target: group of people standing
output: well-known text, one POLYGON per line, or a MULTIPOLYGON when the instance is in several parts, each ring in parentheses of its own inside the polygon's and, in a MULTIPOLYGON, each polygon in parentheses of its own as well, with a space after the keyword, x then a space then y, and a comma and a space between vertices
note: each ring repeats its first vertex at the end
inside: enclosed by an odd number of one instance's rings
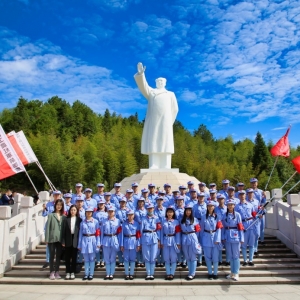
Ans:
POLYGON ((258 241, 264 243, 264 212, 263 205, 266 200, 265 193, 258 188, 258 179, 250 178, 251 187, 246 190, 244 183, 238 183, 236 188, 229 185, 230 181, 226 179, 222 181, 222 189, 218 190, 216 183, 211 183, 208 190, 205 183, 200 182, 198 191, 190 180, 186 186, 182 185, 173 191, 170 184, 166 183, 163 191, 156 191, 156 185, 151 183, 147 187, 138 192, 138 183, 133 183, 131 189, 127 189, 125 196, 121 192, 121 183, 114 184, 115 193, 104 192, 104 184, 97 184, 97 192, 93 196, 91 188, 84 189, 81 183, 76 184, 76 194, 67 193, 62 196, 60 191, 53 191, 53 200, 44 205, 43 216, 49 216, 45 228, 45 238, 50 267, 50 280, 60 279, 59 271, 61 251, 65 249, 66 279, 75 279, 76 265, 84 260, 85 273, 82 280, 93 280, 94 268, 106 266, 105 280, 113 280, 117 261, 119 266, 125 269, 125 280, 134 280, 135 267, 146 267, 145 280, 154 280, 156 267, 165 267, 166 273, 165 280, 174 280, 176 267, 188 268, 187 280, 194 280, 197 266, 206 264, 209 280, 218 279, 218 265, 230 265, 231 272, 226 278, 238 281, 240 265, 240 250, 242 248, 243 266, 253 266, 253 256, 257 253, 258 241), (221 260, 223 247, 226 253, 226 261, 221 260), (247 260, 247 247, 249 251, 247 260))

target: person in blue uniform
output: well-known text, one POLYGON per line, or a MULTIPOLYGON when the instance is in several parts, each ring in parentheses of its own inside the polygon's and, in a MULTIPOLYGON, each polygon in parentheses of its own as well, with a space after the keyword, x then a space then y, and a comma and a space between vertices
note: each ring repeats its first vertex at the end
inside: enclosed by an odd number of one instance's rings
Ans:
POLYGON ((97 201, 98 204, 101 199, 104 200, 104 191, 105 185, 102 183, 98 183, 97 186, 97 193, 96 193, 91 197, 97 201))
POLYGON ((67 193, 65 194, 64 195, 64 201, 65 199, 64 208, 65 209, 64 212, 65 216, 67 216, 70 208, 72 205, 71 201, 72 197, 72 194, 71 193, 67 193))
POLYGON ((116 263, 116 257, 118 250, 119 252, 120 247, 122 228, 120 220, 115 217, 115 206, 111 206, 107 208, 108 218, 103 221, 101 228, 101 245, 103 248, 103 252, 106 269, 106 275, 104 280, 113 280, 115 271, 116 263))
POLYGON ((217 186, 216 183, 210 183, 209 185, 209 189, 212 190, 217 190, 217 186))
MULTIPOLYGON (((107 219, 108 215, 105 209, 105 201, 104 199, 100 199, 98 203, 98 207, 96 212, 94 212, 93 217, 95 219, 99 222, 99 226, 101 227, 103 222, 103 220, 107 219)), ((103 252, 101 248, 100 251, 96 252, 96 267, 104 267, 103 254, 103 252)))
MULTIPOLYGON (((165 218, 166 211, 166 207, 163 206, 164 199, 162 196, 158 196, 156 199, 156 206, 154 210, 154 215, 158 217, 161 223, 162 224, 165 218)), ((160 247, 157 252, 157 256, 156 267, 164 267, 163 251, 160 247)))
MULTIPOLYGON (((164 190, 166 194, 165 195, 166 199, 167 197, 168 202, 170 201, 173 196, 172 192, 171 191, 171 185, 169 183, 165 183, 164 186, 164 190)), ((166 207, 168 207, 167 205, 166 207)))
POLYGON ((208 271, 208 279, 218 279, 218 270, 219 254, 219 250, 221 246, 221 230, 223 226, 221 219, 215 211, 216 202, 212 201, 207 201, 207 210, 205 215, 203 215, 200 223, 202 235, 202 245, 204 252, 205 260, 208 271), (214 270, 212 272, 212 265, 214 270))
MULTIPOLYGON (((142 219, 147 216, 147 211, 145 207, 145 200, 142 196, 138 201, 137 209, 135 212, 135 221, 137 221, 141 226, 142 219)), ((142 252, 141 248, 137 253, 137 267, 144 267, 144 261, 142 253, 142 252)))
POLYGON ((89 207, 90 208, 93 210, 94 213, 97 209, 97 202, 96 200, 92 198, 92 189, 88 188, 86 188, 84 192, 85 194, 84 204, 84 208, 86 211, 89 207))
POLYGON ((228 200, 228 189, 230 181, 228 179, 224 179, 223 181, 222 179, 222 185, 223 189, 219 191, 219 193, 224 194, 226 200, 227 198, 228 200))
POLYGON ((83 185, 81 183, 77 183, 75 186, 76 193, 73 194, 72 197, 71 203, 76 205, 76 200, 78 196, 80 196, 84 199, 85 199, 85 195, 82 192, 83 185))
POLYGON ((141 193, 138 190, 139 184, 137 182, 133 182, 135 183, 132 183, 133 196, 132 196, 135 202, 136 204, 141 197, 141 193))
POLYGON ((199 192, 201 192, 205 194, 205 200, 207 200, 210 196, 209 192, 207 192, 206 188, 206 184, 203 182, 199 182, 198 186, 199 188, 199 192))
POLYGON ((179 222, 176 218, 175 211, 173 207, 166 208, 166 217, 162 225, 161 241, 161 245, 163 249, 163 257, 165 262, 166 274, 165 280, 173 280, 174 278, 176 268, 177 254, 180 253, 181 243, 181 227, 179 222))
MULTIPOLYGON (((117 219, 118 218, 120 221, 121 225, 126 221, 127 217, 127 211, 130 209, 126 207, 127 201, 126 197, 122 197, 119 201, 119 205, 120 205, 119 209, 117 209, 115 213, 117 219)), ((123 253, 120 249, 118 252, 118 266, 120 267, 124 267, 124 260, 123 253)))
MULTIPOLYGON (((205 198, 205 194, 201 192, 197 194, 197 202, 193 207, 193 215, 198 221, 200 225, 202 217, 206 214, 207 208, 207 206, 204 200, 205 198)), ((203 250, 198 256, 197 266, 202 266, 203 250)), ((201 247, 202 245, 202 241, 203 231, 199 232, 199 240, 201 247)))
POLYGON ((158 196, 155 191, 156 185, 152 183, 148 184, 149 193, 148 196, 149 201, 155 206, 156 204, 156 199, 158 196))
POLYGON ((185 194, 190 198, 191 198, 190 191, 192 189, 194 189, 194 182, 192 181, 188 181, 187 184, 188 188, 188 192, 185 194))
POLYGON ((81 196, 77 196, 76 201, 76 206, 78 210, 78 214, 81 219, 84 220, 85 218, 85 209, 83 208, 84 202, 84 198, 81 196))
POLYGON ((193 206, 198 203, 198 199, 197 190, 193 189, 191 189, 189 190, 189 194, 190 200, 186 203, 185 204, 185 205, 190 204, 194 205, 193 206))
MULTIPOLYGON (((179 224, 180 224, 184 214, 185 207, 184 202, 184 198, 183 196, 179 196, 177 199, 177 204, 175 214, 176 214, 176 218, 179 222, 179 224)), ((177 264, 178 268, 180 265, 182 268, 186 268, 186 260, 181 246, 180 251, 177 256, 177 264)))
MULTIPOLYGON (((206 199, 206 202, 210 200, 211 201, 217 201, 217 190, 213 189, 210 189, 209 192, 210 195, 209 198, 206 199)), ((223 194, 225 198, 226 200, 226 195, 224 194, 223 194)))
MULTIPOLYGON (((251 188, 253 189, 253 196, 259 203, 259 208, 266 203, 266 192, 258 188, 258 182, 257 178, 251 178, 250 181, 251 188)), ((260 232, 259 236, 260 242, 262 245, 265 245, 264 239, 265 225, 265 213, 260 220, 260 232)), ((257 248, 256 246, 256 250, 257 252, 257 248)))
MULTIPOLYGON (((255 198, 254 197, 254 190, 251 188, 247 189, 247 194, 246 198, 247 202, 252 204, 256 213, 259 211, 260 207, 259 201, 255 198)), ((260 220, 253 226, 257 228, 256 229, 255 233, 256 233, 254 245, 254 255, 258 255, 258 240, 260 236, 261 221, 263 217, 264 216, 260 216, 260 220)))
POLYGON ((121 192, 121 185, 122 187, 121 183, 115 183, 114 185, 115 193, 111 195, 111 201, 115 206, 118 210, 119 206, 119 202, 122 197, 124 197, 124 196, 121 192))
POLYGON ((145 201, 145 206, 146 208, 148 204, 151 203, 153 204, 151 200, 148 198, 149 192, 149 190, 145 188, 141 190, 142 196, 143 199, 144 197, 145 201))
POLYGON ((135 261, 136 262, 137 253, 140 249, 140 237, 141 239, 140 224, 134 220, 134 210, 128 210, 127 215, 128 219, 122 224, 121 244, 121 251, 123 252, 125 269, 125 280, 134 280, 135 261))
POLYGON ((100 250, 100 227, 98 221, 92 217, 93 213, 93 208, 88 208, 85 212, 86 216, 85 220, 81 222, 80 227, 79 236, 78 249, 80 250, 84 257, 85 274, 82 280, 93 280, 95 265, 95 260, 96 252, 100 250))
POLYGON ((235 207, 235 211, 240 213, 245 231, 244 232, 244 242, 241 247, 242 249, 242 253, 244 261, 242 265, 245 266, 249 265, 250 266, 254 266, 253 260, 254 252, 254 247, 255 239, 257 235, 257 227, 253 226, 247 230, 247 229, 251 224, 256 215, 256 212, 254 206, 250 203, 246 201, 246 192, 242 190, 240 191, 239 192, 239 197, 240 203, 235 207), (247 262, 247 247, 249 247, 249 262, 247 262))
POLYGON ((225 246, 230 262, 231 273, 225 277, 228 279, 231 279, 235 281, 239 281, 240 258, 239 260, 240 252, 240 247, 243 242, 244 244, 244 229, 241 216, 238 212, 235 212, 235 201, 231 200, 227 202, 227 211, 222 221, 223 222, 222 237, 222 243, 227 245, 225 246))
POLYGON ((126 192, 126 199, 127 201, 126 205, 128 209, 135 211, 137 207, 137 202, 133 197, 133 190, 131 189, 127 189, 126 192))
POLYGON ((186 195, 187 190, 186 186, 182 185, 179 186, 180 196, 182 196, 184 199, 184 204, 186 204, 190 199, 190 197, 186 195))
POLYGON ((154 215, 154 207, 151 202, 147 207, 147 216, 142 219, 141 227, 140 228, 142 236, 141 240, 143 257, 145 261, 146 269, 146 275, 145 280, 154 280, 155 265, 155 261, 157 256, 158 249, 160 248, 161 232, 162 225, 161 224, 160 218, 154 215))
POLYGON ((104 193, 105 205, 106 209, 112 206, 116 207, 114 203, 111 202, 111 194, 110 192, 106 192, 104 193))
POLYGON ((192 204, 187 204, 185 208, 184 215, 181 221, 181 230, 182 238, 181 243, 184 254, 187 261, 188 269, 188 274, 185 280, 192 280, 195 278, 195 274, 197 265, 197 256, 201 251, 201 247, 199 243, 199 235, 201 228, 199 224, 197 219, 193 215, 193 208, 192 204))
POLYGON ((168 206, 173 206, 174 208, 176 204, 176 200, 180 193, 179 190, 173 190, 172 193, 172 197, 169 199, 168 206))
MULTIPOLYGON (((219 206, 215 207, 215 212, 220 220, 223 220, 224 216, 225 215, 227 211, 227 207, 225 204, 225 196, 222 194, 218 194, 217 197, 217 201, 218 199, 219 206)), ((226 257, 226 262, 223 263, 222 258, 222 250, 220 246, 219 253, 219 265, 222 265, 229 266, 230 264, 228 257, 226 257)), ((223 243, 222 245, 224 246, 223 243)))
POLYGON ((242 182, 238 182, 236 186, 237 186, 237 191, 235 193, 235 198, 239 198, 239 191, 244 190, 245 186, 246 185, 242 182))
POLYGON ((227 204, 227 202, 231 199, 233 199, 236 203, 236 205, 239 204, 239 198, 237 197, 235 197, 235 187, 233 186, 229 186, 227 190, 228 198, 226 199, 225 204, 227 204))

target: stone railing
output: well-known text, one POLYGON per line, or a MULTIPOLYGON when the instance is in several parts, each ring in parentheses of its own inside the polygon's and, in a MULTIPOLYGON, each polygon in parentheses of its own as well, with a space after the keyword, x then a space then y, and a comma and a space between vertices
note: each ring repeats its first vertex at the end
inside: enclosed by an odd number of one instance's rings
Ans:
POLYGON ((40 197, 43 201, 39 205, 34 206, 32 197, 27 197, 21 196, 15 204, 15 211, 19 213, 12 217, 12 211, 11 206, 0 206, 0 277, 3 277, 4 272, 8 270, 33 249, 41 242, 44 236, 44 228, 47 218, 42 217, 42 203, 49 200, 49 194, 46 192, 41 192, 40 197))
POLYGON ((273 189, 272 192, 272 196, 274 199, 271 204, 267 207, 266 222, 266 233, 276 236, 279 239, 289 248, 300 256, 300 194, 289 194, 287 197, 287 202, 283 202, 281 198, 282 196, 282 189, 273 189))

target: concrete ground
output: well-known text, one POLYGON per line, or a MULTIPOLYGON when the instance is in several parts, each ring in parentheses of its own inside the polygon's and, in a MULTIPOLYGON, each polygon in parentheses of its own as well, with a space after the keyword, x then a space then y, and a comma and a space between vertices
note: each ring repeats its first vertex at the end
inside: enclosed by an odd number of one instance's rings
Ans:
POLYGON ((151 287, 147 286, 136 286, 132 285, 124 286, 77 286, 59 285, 55 286, 35 285, 12 285, 0 284, 0 299, 32 300, 36 299, 41 300, 58 300, 62 299, 73 300, 92 300, 96 299, 103 300, 162 300, 166 299, 173 300, 238 300, 242 299, 255 300, 272 300, 276 299, 291 300, 300 299, 300 285, 267 285, 253 286, 249 285, 233 286, 208 286, 210 285, 185 287, 179 286, 155 286, 151 287))

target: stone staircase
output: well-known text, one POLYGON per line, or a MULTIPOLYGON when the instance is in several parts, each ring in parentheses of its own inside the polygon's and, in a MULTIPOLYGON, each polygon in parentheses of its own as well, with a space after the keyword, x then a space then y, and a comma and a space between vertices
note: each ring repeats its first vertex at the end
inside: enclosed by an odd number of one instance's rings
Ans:
MULTIPOLYGON (((224 278, 230 271, 229 267, 219 266, 219 280, 207 280, 207 268, 203 266, 197 268, 196 278, 192 281, 187 281, 184 279, 187 274, 187 270, 180 267, 176 269, 175 279, 172 281, 164 281, 165 272, 165 268, 156 268, 155 277, 155 281, 145 281, 145 268, 136 268, 135 281, 124 281, 124 268, 116 268, 115 278, 112 282, 103 280, 105 273, 105 268, 100 268, 96 269, 93 281, 81 281, 84 273, 83 270, 78 274, 76 274, 76 279, 67 281, 63 279, 50 281, 48 278, 49 274, 49 268, 43 270, 42 267, 44 265, 46 256, 46 244, 39 245, 36 249, 19 261, 19 264, 13 266, 11 270, 5 273, 3 278, 0 278, 0 284, 32 284, 61 285, 65 284, 72 285, 126 285, 130 284, 145 285, 204 285, 228 285, 233 284, 237 285, 246 284, 256 285, 269 284, 289 284, 300 283, 300 258, 283 244, 281 241, 271 236, 265 237, 266 246, 259 245, 259 255, 254 258, 255 266, 251 266, 241 267, 240 274, 240 280, 236 282, 224 278)), ((65 274, 65 268, 62 264, 60 271, 61 276, 65 274)))

